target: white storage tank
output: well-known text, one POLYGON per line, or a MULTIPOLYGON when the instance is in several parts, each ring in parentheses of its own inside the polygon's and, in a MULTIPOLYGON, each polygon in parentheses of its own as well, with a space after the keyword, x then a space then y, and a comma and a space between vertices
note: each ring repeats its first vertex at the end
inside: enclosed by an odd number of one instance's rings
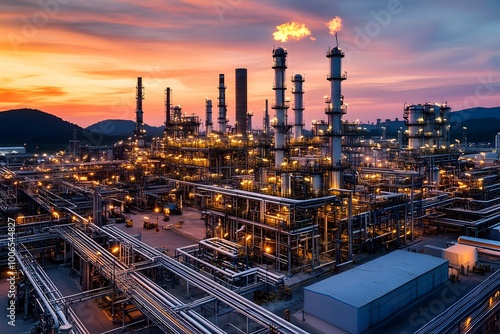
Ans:
POLYGON ((449 261, 449 265, 454 268, 458 269, 462 266, 471 268, 472 270, 473 265, 477 262, 478 258, 478 253, 476 247, 460 244, 456 244, 448 248, 444 249, 443 258, 449 261))

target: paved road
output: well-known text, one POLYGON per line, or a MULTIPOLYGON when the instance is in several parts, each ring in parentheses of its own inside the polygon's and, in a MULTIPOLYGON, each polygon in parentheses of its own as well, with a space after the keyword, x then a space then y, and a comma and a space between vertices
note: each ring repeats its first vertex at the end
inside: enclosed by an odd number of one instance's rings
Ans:
POLYGON ((153 247, 167 249, 172 257, 175 253, 175 249, 189 245, 195 244, 205 237, 205 222, 201 218, 201 213, 196 208, 185 207, 182 215, 171 215, 169 221, 163 221, 163 214, 157 215, 153 212, 145 212, 141 213, 137 212, 128 214, 134 222, 134 226, 129 228, 124 224, 115 224, 119 229, 131 235, 140 235, 141 241, 153 247), (156 218, 158 218, 159 229, 143 229, 143 223, 146 217, 152 222, 156 222, 156 218), (177 225, 180 221, 184 221, 180 228, 170 226, 177 225), (163 227, 171 227, 169 230, 163 227))

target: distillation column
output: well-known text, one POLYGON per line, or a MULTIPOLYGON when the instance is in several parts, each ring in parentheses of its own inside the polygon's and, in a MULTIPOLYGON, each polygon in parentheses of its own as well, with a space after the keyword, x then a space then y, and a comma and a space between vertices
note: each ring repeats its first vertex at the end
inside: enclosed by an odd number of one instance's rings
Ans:
POLYGON ((305 80, 300 73, 293 76, 291 81, 294 82, 294 88, 292 92, 294 96, 294 105, 293 107, 295 120, 294 127, 294 140, 297 141, 301 139, 302 135, 303 125, 304 127, 303 118, 303 112, 304 108, 303 103, 303 83, 305 80))
POLYGON ((275 71, 275 80, 273 89, 275 92, 275 102, 271 109, 275 109, 275 118, 272 125, 275 129, 275 168, 281 168, 284 161, 285 145, 285 140, 287 131, 286 112, 288 105, 285 99, 285 92, 286 88, 285 79, 286 61, 287 51, 280 47, 273 50, 273 65, 272 67, 275 71))
POLYGON ((213 127, 212 129, 213 124, 212 119, 212 100, 207 99, 206 102, 206 124, 205 122, 206 128, 206 135, 208 135, 213 132, 213 127))
POLYGON ((225 93, 226 87, 224 81, 224 74, 219 74, 219 84, 218 88, 219 92, 218 101, 219 114, 218 119, 218 132, 223 133, 227 132, 226 131, 226 127, 227 119, 226 120, 227 105, 225 101, 225 93))
POLYGON ((342 125, 342 115, 346 113, 346 107, 343 103, 343 97, 341 93, 341 82, 346 79, 346 73, 341 71, 341 62, 344 54, 338 46, 327 51, 326 57, 330 59, 330 73, 327 77, 331 87, 330 101, 327 101, 328 105, 325 111, 328 117, 329 129, 326 134, 329 136, 329 145, 331 160, 331 168, 329 172, 328 182, 330 188, 342 188, 341 175, 342 166, 341 163, 341 153, 342 135, 341 131, 342 125))
POLYGON ((136 90, 137 88, 136 99, 136 124, 134 132, 135 137, 137 141, 138 148, 145 148, 145 133, 143 119, 142 101, 144 98, 144 88, 142 85, 142 77, 137 77, 137 85, 136 90))

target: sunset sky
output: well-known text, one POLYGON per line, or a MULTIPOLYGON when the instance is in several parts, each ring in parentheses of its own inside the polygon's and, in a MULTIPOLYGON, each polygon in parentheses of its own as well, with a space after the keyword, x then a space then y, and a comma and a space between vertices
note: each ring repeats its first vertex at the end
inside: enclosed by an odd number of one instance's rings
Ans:
MULTIPOLYGON (((299 72, 305 76, 305 128, 310 129, 311 120, 325 119, 323 97, 329 93, 327 49, 336 45, 334 36, 330 35, 326 23, 336 15, 343 19, 343 29, 338 33, 339 47, 347 53, 342 66, 349 78, 343 82, 343 94, 348 105, 347 120, 374 121, 378 118, 402 118, 403 103, 446 102, 455 110, 478 106, 491 107, 500 105, 500 18, 500 0, 421 0, 367 0, 345 1, 321 0, 152 0, 148 1, 130 0, 2 0, 0 7, 0 110, 19 108, 37 108, 84 127, 105 119, 135 119, 135 89, 137 77, 142 75, 145 88, 144 122, 155 127, 164 123, 164 93, 167 86, 173 90, 173 104, 182 106, 186 115, 197 114, 205 122, 204 102, 206 97, 217 104, 218 73, 225 73, 229 124, 234 124, 234 68, 248 68, 248 110, 254 112, 253 127, 261 128, 265 99, 274 100, 273 84, 272 49, 281 45, 288 50, 287 78, 299 72), (278 25, 292 21, 306 26, 312 33, 301 40, 275 41, 272 36, 278 25)), ((290 85, 286 95, 293 100, 290 85)), ((214 106, 214 123, 218 110, 214 106)), ((289 120, 294 118, 290 108, 289 120)))

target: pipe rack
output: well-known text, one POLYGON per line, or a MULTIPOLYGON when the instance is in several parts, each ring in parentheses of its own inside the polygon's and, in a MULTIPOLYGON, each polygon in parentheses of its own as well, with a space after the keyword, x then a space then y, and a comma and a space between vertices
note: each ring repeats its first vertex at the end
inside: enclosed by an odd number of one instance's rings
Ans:
POLYGON ((90 334, 76 314, 66 303, 64 298, 61 293, 45 272, 27 250, 24 250, 16 252, 16 259, 26 277, 31 283, 47 310, 51 315, 54 322, 54 329, 56 334, 59 334, 59 329, 63 326, 71 326, 71 333, 78 334, 90 334))
POLYGON ((205 276, 192 269, 187 267, 150 246, 132 237, 111 225, 101 228, 92 224, 90 226, 94 231, 99 230, 113 237, 117 240, 125 242, 133 246, 136 251, 141 254, 155 260, 167 269, 175 273, 186 281, 191 285, 196 287, 226 304, 235 310, 251 319, 265 328, 268 328, 271 324, 282 333, 306 334, 307 332, 265 309, 255 304, 249 300, 209 279, 205 276))
POLYGON ((447 309, 418 330, 414 334, 435 333, 477 333, 483 320, 486 318, 488 314, 492 314, 500 308, 500 270, 498 270, 467 294, 447 309), (485 300, 490 300, 490 303, 484 303, 485 300))

